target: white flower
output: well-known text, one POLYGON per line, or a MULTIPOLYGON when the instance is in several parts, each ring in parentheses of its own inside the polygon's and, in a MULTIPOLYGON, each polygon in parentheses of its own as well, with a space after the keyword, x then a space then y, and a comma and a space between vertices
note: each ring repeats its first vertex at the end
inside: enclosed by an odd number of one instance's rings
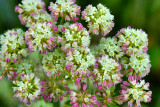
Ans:
POLYGON ((104 36, 109 33, 113 26, 114 26, 113 22, 114 16, 110 14, 110 10, 106 8, 106 7, 101 4, 99 4, 98 3, 97 8, 92 6, 93 5, 88 5, 84 11, 82 13, 82 19, 86 20, 87 23, 88 21, 89 32, 92 32, 97 35, 98 35, 100 31, 103 36, 104 36))

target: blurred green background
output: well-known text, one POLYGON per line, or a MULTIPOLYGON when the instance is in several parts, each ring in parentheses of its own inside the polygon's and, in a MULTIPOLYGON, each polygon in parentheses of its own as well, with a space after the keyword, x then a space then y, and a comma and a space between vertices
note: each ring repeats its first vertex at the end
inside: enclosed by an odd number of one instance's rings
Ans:
MULTIPOLYGON (((150 84, 150 88, 153 92, 152 97, 152 102, 147 104, 143 104, 142 107, 160 107, 160 54, 160 26, 159 28, 160 22, 160 0, 77 0, 77 2, 76 3, 82 7, 82 11, 88 4, 91 4, 95 6, 99 3, 101 3, 106 6, 111 10, 111 15, 112 13, 115 17, 114 22, 115 22, 115 26, 111 32, 110 31, 109 36, 114 36, 120 29, 125 27, 130 26, 134 28, 142 29, 148 34, 149 42, 149 49, 148 54, 150 55, 151 65, 152 65, 151 70, 148 76, 145 77, 146 81, 151 83, 150 84)), ((18 14, 14 12, 14 7, 19 4, 22 0, 0 0, 0 34, 4 33, 6 30, 14 28, 23 28, 25 31, 26 29, 24 26, 20 24, 20 22, 18 18, 18 14)), ((22 107, 23 105, 24 104, 19 104, 17 100, 16 100, 12 97, 13 95, 11 86, 12 84, 5 78, 4 80, 0 81, 0 107, 18 107, 16 106, 22 107)), ((52 106, 52 104, 47 104, 43 101, 38 101, 35 106, 35 104, 31 105, 36 107, 40 106, 39 103, 41 102, 41 105, 46 107, 48 106, 52 106)), ((46 7, 48 6, 50 1, 55 2, 55 0, 44 0, 46 3, 46 7)), ((126 104, 122 105, 126 107, 126 104)))

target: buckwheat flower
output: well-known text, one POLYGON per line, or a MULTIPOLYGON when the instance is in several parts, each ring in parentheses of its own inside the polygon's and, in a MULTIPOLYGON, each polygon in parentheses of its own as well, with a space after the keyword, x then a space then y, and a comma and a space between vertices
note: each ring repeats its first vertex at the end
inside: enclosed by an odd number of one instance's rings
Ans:
POLYGON ((47 76, 49 76, 49 77, 54 75, 58 73, 65 73, 65 62, 66 64, 65 56, 66 58, 64 51, 63 52, 60 48, 56 48, 53 52, 49 52, 46 56, 44 53, 42 61, 43 66, 42 67, 47 76))
POLYGON ((116 103, 120 105, 123 103, 123 100, 121 100, 121 97, 117 96, 115 98, 114 92, 114 88, 110 89, 104 89, 96 91, 97 101, 98 99, 97 105, 98 107, 102 107, 103 106, 104 107, 113 106, 114 103, 116 103))
POLYGON ((44 80, 41 82, 42 90, 42 95, 45 101, 49 101, 52 102, 50 101, 57 102, 59 98, 60 102, 64 97, 66 97, 68 89, 69 90, 67 81, 63 78, 63 73, 62 75, 60 74, 59 74, 56 76, 51 78, 50 81, 44 80))
POLYGON ((98 49, 99 55, 103 55, 107 54, 109 56, 113 58, 119 59, 120 58, 124 55, 124 51, 123 53, 121 49, 117 44, 118 43, 116 38, 110 38, 112 37, 104 38, 105 37, 101 38, 100 43, 98 46, 98 49))
POLYGON ((5 74, 7 73, 8 80, 9 78, 12 82, 15 78, 16 76, 17 78, 18 74, 14 68, 15 64, 11 63, 13 64, 10 64, 5 61, 4 60, 1 55, 0 62, 0 70, 2 70, 2 72, 0 74, 0 80, 4 78, 5 74))
POLYGON ((132 72, 130 73, 133 73, 134 72, 136 76, 140 77, 144 77, 145 76, 149 73, 151 65, 150 64, 149 55, 145 53, 139 53, 141 54, 132 55, 130 58, 129 66, 132 68, 132 72))
POLYGON ((146 84, 144 80, 140 80, 140 82, 137 81, 134 77, 130 76, 128 79, 128 83, 127 81, 122 82, 124 83, 122 84, 121 85, 122 90, 119 92, 121 92, 123 101, 128 101, 128 105, 131 107, 132 107, 132 104, 135 103, 135 107, 139 107, 142 105, 139 103, 144 102, 146 103, 151 101, 151 97, 152 91, 146 91, 149 90, 149 85, 148 81, 146 84))
POLYGON ((22 55, 24 57, 26 57, 27 53, 26 47, 24 39, 24 31, 21 29, 11 29, 13 30, 9 30, 2 35, 1 34, 1 38, 0 41, 2 46, 1 47, 1 54, 4 58, 4 60, 8 63, 16 63, 20 58, 21 60, 22 55))
POLYGON ((87 69, 95 63, 95 59, 90 50, 88 47, 90 43, 90 38, 89 34, 85 28, 83 27, 81 23, 74 23, 69 26, 69 28, 65 28, 65 32, 62 32, 62 33, 61 37, 58 38, 58 40, 62 41, 60 42, 62 47, 61 47, 66 53, 66 67, 67 71, 70 71, 68 75, 73 79, 71 80, 75 80, 75 78, 82 77, 82 78, 90 75, 90 71, 91 70, 87 69))
POLYGON ((97 35, 99 34, 99 32, 104 36, 108 34, 112 29, 112 28, 114 25, 113 21, 114 17, 114 16, 110 14, 110 10, 106 7, 101 4, 99 4, 98 3, 97 8, 91 5, 88 5, 84 11, 82 11, 82 19, 86 21, 87 22, 88 22, 89 31, 91 34, 91 32, 97 35))
POLYGON ((33 24, 37 23, 38 22, 42 22, 40 21, 46 22, 51 21, 51 17, 47 12, 45 9, 45 4, 43 0, 22 0, 22 4, 19 4, 19 5, 15 7, 15 12, 18 12, 19 14, 19 16, 18 16, 22 24, 27 25, 25 26, 29 27, 33 24))
POLYGON ((22 74, 21 79, 22 80, 19 80, 13 81, 13 85, 14 84, 17 86, 13 87, 14 93, 15 91, 14 97, 20 98, 18 99, 20 100, 18 101, 23 102, 27 104, 30 104, 32 100, 33 101, 37 100, 40 96, 41 92, 40 80, 37 76, 36 78, 35 76, 32 72, 30 75, 26 74, 22 74))
POLYGON ((88 31, 83 26, 81 23, 75 23, 73 24, 72 24, 68 27, 70 28, 65 28, 65 32, 62 32, 61 41, 62 48, 64 51, 68 51, 73 48, 75 49, 78 48, 85 48, 89 46, 90 42, 90 37, 88 31))
POLYGON ((67 52, 66 57, 67 55, 66 60, 66 70, 69 71, 70 71, 69 74, 73 81, 77 78, 79 77, 82 78, 89 77, 91 73, 91 70, 89 68, 94 65, 95 61, 96 61, 94 56, 93 56, 88 48, 86 48, 86 50, 81 49, 81 50, 76 49, 70 50, 72 51, 67 52))
POLYGON ((52 18, 53 16, 53 21, 57 21, 58 19, 58 17, 64 18, 65 20, 70 21, 77 21, 78 19, 77 15, 80 15, 80 6, 79 6, 73 3, 76 1, 70 0, 56 0, 56 1, 55 3, 51 2, 49 7, 48 8, 51 12, 52 18))
POLYGON ((105 55, 96 59, 98 61, 95 64, 95 69, 93 71, 93 76, 95 80, 94 85, 98 87, 98 89, 105 88, 109 88, 116 84, 120 83, 122 81, 121 76, 122 78, 122 74, 120 73, 121 65, 113 59, 108 57, 110 56, 106 55, 105 55))
POLYGON ((69 93, 70 94, 69 97, 71 100, 70 105, 71 103, 72 107, 81 107, 79 106, 84 107, 94 107, 92 106, 97 104, 97 99, 95 95, 91 95, 90 92, 89 92, 85 89, 87 89, 87 84, 83 82, 79 85, 81 86, 78 86, 78 90, 76 91, 70 90, 69 93))
POLYGON ((55 46, 56 48, 56 33, 54 32, 58 32, 57 31, 55 26, 51 26, 53 25, 49 22, 43 22, 41 23, 37 23, 29 28, 26 32, 25 35, 26 44, 28 45, 28 50, 29 48, 30 52, 35 52, 37 49, 41 55, 41 53, 47 54, 49 52, 47 51, 52 51, 55 46))
POLYGON ((137 30, 132 28, 129 26, 128 28, 124 28, 119 31, 116 36, 117 36, 118 40, 118 44, 125 53, 129 55, 136 54, 144 52, 146 53, 148 49, 147 47, 148 45, 148 41, 147 34, 143 31, 140 29, 141 30, 137 29, 137 30))

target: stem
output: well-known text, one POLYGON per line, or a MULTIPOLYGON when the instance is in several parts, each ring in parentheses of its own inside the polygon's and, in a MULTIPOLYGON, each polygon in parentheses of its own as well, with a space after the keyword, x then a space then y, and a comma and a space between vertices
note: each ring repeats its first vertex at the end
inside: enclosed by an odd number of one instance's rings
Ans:
POLYGON ((64 19, 62 16, 60 23, 60 25, 63 23, 64 19))
POLYGON ((89 88, 90 84, 89 78, 87 78, 87 86, 89 90, 90 88, 90 86, 89 88))

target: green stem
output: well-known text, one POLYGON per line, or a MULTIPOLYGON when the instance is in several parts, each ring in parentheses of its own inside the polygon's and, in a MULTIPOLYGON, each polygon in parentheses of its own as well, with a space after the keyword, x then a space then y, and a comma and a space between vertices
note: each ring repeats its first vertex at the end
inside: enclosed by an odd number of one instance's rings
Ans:
POLYGON ((60 25, 63 23, 64 19, 62 16, 60 23, 60 25))
POLYGON ((87 86, 90 91, 90 86, 89 88, 90 84, 89 78, 87 78, 87 86))

